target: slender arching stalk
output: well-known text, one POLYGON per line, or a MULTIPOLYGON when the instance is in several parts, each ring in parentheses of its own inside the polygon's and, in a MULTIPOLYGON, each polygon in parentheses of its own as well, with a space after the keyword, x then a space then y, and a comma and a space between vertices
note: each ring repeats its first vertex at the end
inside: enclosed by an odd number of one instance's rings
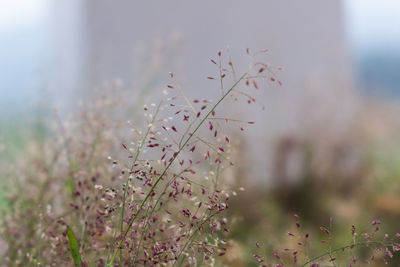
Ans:
POLYGON ((362 242, 354 243, 331 250, 319 255, 314 257, 310 259, 306 262, 301 265, 300 267, 305 267, 309 264, 310 264, 323 257, 334 254, 335 253, 352 247, 361 246, 366 246, 370 244, 375 244, 387 246, 387 245, 380 243, 382 242, 372 241, 368 241, 366 242, 362 242))
MULTIPOLYGON (((146 217, 150 218, 154 212, 162 197, 165 192, 166 192, 167 188, 177 176, 181 175, 182 172, 176 175, 175 174, 172 180, 168 183, 167 184, 162 192, 158 198, 155 204, 152 208, 148 216, 146 217)), ((149 228, 148 229, 149 224, 147 223, 145 223, 144 231, 143 234, 142 234, 138 244, 136 247, 137 247, 135 254, 135 256, 133 262, 135 262, 139 254, 140 250, 140 246, 143 240, 143 237, 147 235, 149 228)))
POLYGON ((118 253, 122 249, 121 247, 128 233, 131 229, 134 222, 140 213, 145 204, 148 200, 156 187, 161 180, 162 179, 181 152, 203 124, 209 117, 216 108, 231 92, 248 74, 250 70, 249 70, 243 74, 230 88, 214 105, 203 118, 195 128, 192 133, 188 136, 184 143, 180 146, 178 150, 174 155, 171 160, 164 169, 161 174, 160 174, 139 206, 133 218, 129 221, 127 229, 123 233, 116 249, 108 265, 108 266, 112 266, 118 253))
MULTIPOLYGON (((217 214, 219 213, 213 213, 204 219, 202 223, 199 225, 186 242, 176 258, 176 259, 173 266, 177 266, 175 265, 177 264, 179 259, 182 254, 186 249, 194 240, 195 237, 199 230, 202 225, 217 214)), ((180 267, 181 263, 182 265, 183 259, 179 265, 180 267)))
MULTIPOLYGON (((137 148, 135 155, 135 157, 132 162, 131 166, 130 171, 128 174, 128 177, 125 183, 124 190, 124 192, 122 206, 120 221, 120 226, 121 236, 123 232, 123 221, 125 213, 126 199, 127 191, 129 184, 129 177, 131 172, 132 172, 136 162, 137 162, 138 158, 147 138, 148 134, 150 133, 151 127, 148 127, 146 132, 140 144, 137 148)), ((157 108, 156 112, 151 122, 151 124, 153 124, 156 118, 161 106, 162 102, 161 101, 157 108)), ((122 260, 122 253, 120 253, 120 263, 122 260)))

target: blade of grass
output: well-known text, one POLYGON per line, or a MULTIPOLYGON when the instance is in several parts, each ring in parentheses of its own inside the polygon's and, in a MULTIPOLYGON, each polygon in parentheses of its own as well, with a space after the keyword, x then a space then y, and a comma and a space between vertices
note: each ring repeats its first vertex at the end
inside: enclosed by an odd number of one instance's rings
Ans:
POLYGON ((79 246, 76 238, 75 235, 72 230, 68 225, 67 227, 67 235, 71 251, 71 253, 75 266, 82 267, 82 261, 81 256, 79 250, 79 246))

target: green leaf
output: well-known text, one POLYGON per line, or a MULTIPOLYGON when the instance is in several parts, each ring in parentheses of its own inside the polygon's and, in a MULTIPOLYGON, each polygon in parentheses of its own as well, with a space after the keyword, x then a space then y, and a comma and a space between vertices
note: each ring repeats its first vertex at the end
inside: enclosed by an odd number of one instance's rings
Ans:
POLYGON ((69 242, 70 247, 73 260, 75 264, 75 266, 82 267, 82 263, 81 256, 79 252, 79 246, 76 238, 73 232, 69 226, 67 226, 67 235, 69 242))

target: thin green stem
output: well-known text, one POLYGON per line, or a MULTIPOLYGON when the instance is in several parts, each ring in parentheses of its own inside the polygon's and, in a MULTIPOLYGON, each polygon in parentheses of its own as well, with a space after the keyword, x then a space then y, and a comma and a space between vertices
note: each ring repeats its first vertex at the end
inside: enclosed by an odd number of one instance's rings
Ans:
POLYGON ((137 211, 132 219, 130 220, 127 228, 122 235, 117 248, 108 266, 112 266, 118 253, 121 249, 122 244, 131 228, 134 222, 140 213, 145 204, 148 200, 156 187, 161 180, 167 172, 171 166, 189 141, 190 141, 192 137, 199 129, 216 108, 229 94, 249 72, 248 70, 241 76, 219 100, 214 105, 199 123, 194 130, 188 137, 182 145, 175 154, 170 162, 169 162, 150 189, 146 196, 141 203, 137 211))
MULTIPOLYGON (((132 162, 131 169, 130 167, 130 172, 128 173, 128 177, 125 183, 123 199, 121 214, 120 221, 120 228, 121 234, 122 236, 123 230, 123 221, 124 219, 126 202, 127 192, 129 184, 129 176, 130 176, 137 161, 141 151, 146 141, 147 137, 150 132, 151 128, 151 126, 154 122, 154 121, 158 114, 162 102, 161 101, 157 108, 156 112, 149 126, 148 127, 146 132, 140 144, 137 148, 136 152, 135 157, 132 162)), ((120 264, 122 261, 122 250, 120 250, 120 264)))
POLYGON ((304 267, 309 264, 321 258, 326 256, 331 255, 339 251, 347 249, 353 247, 367 245, 372 244, 376 244, 380 245, 387 246, 386 244, 376 241, 366 241, 368 242, 364 242, 352 243, 348 245, 331 250, 312 258, 300 266, 300 267, 304 267))
MULTIPOLYGON (((186 243, 185 243, 183 247, 176 258, 176 259, 173 266, 177 266, 176 265, 179 259, 182 254, 186 249, 194 240, 195 236, 198 232, 201 226, 217 214, 219 213, 217 212, 214 213, 209 216, 205 218, 203 221, 196 229, 188 239, 186 243)), ((180 266, 181 266, 184 260, 183 258, 179 265, 180 266)))
POLYGON ((147 235, 149 228, 148 229, 149 224, 147 220, 151 217, 160 201, 161 201, 162 196, 164 195, 166 191, 169 186, 177 176, 180 176, 183 171, 180 174, 174 175, 172 179, 166 185, 163 191, 158 198, 149 215, 147 216, 146 216, 144 228, 143 233, 136 248, 135 256, 133 262, 133 264, 136 260, 140 252, 140 247, 144 237, 145 236, 147 235))

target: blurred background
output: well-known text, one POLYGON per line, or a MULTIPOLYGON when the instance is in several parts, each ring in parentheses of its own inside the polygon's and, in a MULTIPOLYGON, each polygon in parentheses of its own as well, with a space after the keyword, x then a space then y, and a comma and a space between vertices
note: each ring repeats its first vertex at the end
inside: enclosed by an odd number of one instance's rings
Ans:
MULTIPOLYGON (((234 175, 247 189, 231 210, 237 221, 237 228, 231 233, 237 242, 232 246, 245 251, 256 235, 262 239, 280 239, 274 236, 275 228, 286 230, 288 215, 297 212, 311 225, 324 223, 331 216, 337 217, 339 237, 348 235, 348 226, 352 223, 367 223, 377 216, 387 223, 388 231, 396 231, 400 217, 400 144, 399 139, 400 111, 400 3, 396 0, 326 0, 307 0, 187 1, 77 0, 61 1, 39 0, 0 0, 0 163, 1 183, 5 184, 14 162, 23 156, 28 142, 45 137, 46 128, 43 121, 56 106, 62 117, 73 111, 81 102, 89 101, 92 94, 117 79, 129 90, 161 90, 165 85, 169 71, 173 71, 190 95, 204 97, 214 96, 215 88, 211 88, 205 77, 216 72, 209 60, 219 50, 226 51, 229 45, 230 55, 237 66, 247 66, 246 49, 268 49, 268 58, 272 66, 282 66, 284 70, 278 73, 283 85, 278 88, 267 88, 258 102, 265 106, 265 111, 249 109, 232 111, 232 117, 238 116, 255 120, 256 124, 244 139, 243 152, 248 156, 234 175)), ((244 265, 243 261, 232 255, 231 264, 244 265)))

